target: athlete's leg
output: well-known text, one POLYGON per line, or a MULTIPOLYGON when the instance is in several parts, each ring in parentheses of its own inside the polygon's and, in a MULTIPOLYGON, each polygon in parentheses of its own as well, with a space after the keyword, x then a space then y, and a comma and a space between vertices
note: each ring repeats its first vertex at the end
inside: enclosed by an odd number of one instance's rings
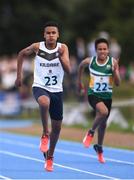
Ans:
POLYGON ((58 141, 61 128, 61 126, 62 120, 53 120, 52 118, 51 123, 51 129, 50 138, 50 142, 48 151, 44 154, 45 160, 44 168, 48 171, 53 171, 53 166, 54 156, 54 152, 57 142, 58 141))
POLYGON ((102 145, 103 143, 105 133, 107 121, 111 110, 112 100, 113 99, 108 99, 103 101, 106 107, 107 107, 108 113, 107 117, 101 122, 98 128, 98 145, 102 145))
POLYGON ((48 135, 48 117, 50 102, 49 92, 44 89, 43 89, 39 87, 33 87, 33 94, 36 100, 39 105, 41 120, 42 121, 43 133, 42 135, 48 135))
POLYGON ((98 145, 101 145, 102 147, 104 138, 106 127, 106 121, 104 121, 99 125, 98 130, 98 145))
POLYGON ((51 126, 52 130, 51 128, 50 139, 50 144, 49 149, 48 156, 53 157, 54 152, 57 141, 58 141, 61 129, 61 127, 62 121, 60 120, 56 121, 58 120, 52 120, 51 123, 52 128, 51 126))
POLYGON ((43 96, 45 95, 41 96, 38 98, 38 102, 40 110, 41 119, 42 121, 43 131, 43 135, 48 135, 49 134, 48 125, 48 116, 49 110, 50 100, 48 96, 43 96))
POLYGON ((95 131, 98 126, 99 128, 99 126, 102 122, 106 121, 108 114, 108 109, 104 103, 102 102, 98 102, 96 105, 96 113, 94 121, 92 126, 92 130, 95 131))
POLYGON ((106 122, 108 115, 108 109, 104 103, 105 102, 100 102, 96 104, 96 114, 94 122, 92 127, 95 132, 96 128, 98 128, 98 144, 96 144, 93 146, 96 152, 98 157, 98 161, 102 163, 106 162, 105 161, 104 157, 103 156, 103 150, 102 146, 105 133, 106 126, 106 122))
POLYGON ((89 97, 88 95, 88 99, 90 104, 93 108, 95 111, 95 118, 93 122, 93 124, 91 128, 86 134, 83 140, 83 143, 85 147, 89 147, 93 138, 95 130, 97 129, 95 128, 98 128, 101 123, 106 120, 108 114, 108 110, 106 106, 101 99, 95 96, 90 95, 89 97))
POLYGON ((53 156, 56 144, 59 138, 60 133, 61 129, 61 127, 63 116, 63 101, 62 92, 58 92, 60 93, 51 93, 51 99, 50 106, 49 110, 51 119, 51 127, 50 140, 50 144, 48 154, 48 156, 52 157, 53 156))

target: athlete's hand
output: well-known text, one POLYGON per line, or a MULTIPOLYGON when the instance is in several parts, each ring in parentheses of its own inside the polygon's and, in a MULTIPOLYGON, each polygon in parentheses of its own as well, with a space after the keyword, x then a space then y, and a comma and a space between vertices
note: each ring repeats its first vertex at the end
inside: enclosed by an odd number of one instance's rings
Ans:
POLYGON ((64 54, 64 50, 63 47, 59 47, 58 50, 59 55, 59 59, 62 61, 64 61, 63 54, 64 54))
POLYGON ((119 70, 119 66, 118 61, 114 61, 114 63, 112 69, 114 73, 117 73, 115 72, 119 70))
POLYGON ((115 72, 117 71, 115 70, 119 70, 119 59, 114 59, 114 61, 112 67, 112 71, 115 72))
POLYGON ((78 93, 81 95, 85 95, 86 91, 84 85, 80 82, 78 82, 78 93))
POLYGON ((71 70, 71 67, 70 62, 68 49, 67 45, 63 44, 62 43, 61 47, 58 48, 59 58, 60 61, 65 72, 69 74, 70 74, 71 70))
POLYGON ((58 48, 59 56, 62 56, 64 52, 64 49, 61 47, 58 48))
POLYGON ((15 81, 15 86, 17 87, 21 87, 22 85, 22 80, 19 78, 18 77, 15 81))

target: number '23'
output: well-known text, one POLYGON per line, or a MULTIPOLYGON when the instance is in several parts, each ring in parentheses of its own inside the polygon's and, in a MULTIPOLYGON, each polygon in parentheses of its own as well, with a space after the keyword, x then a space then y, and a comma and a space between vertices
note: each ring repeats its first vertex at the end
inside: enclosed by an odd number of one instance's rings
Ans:
POLYGON ((45 85, 48 86, 52 85, 56 85, 57 83, 57 76, 53 76, 51 77, 47 76, 45 77, 44 77, 46 81, 45 85))

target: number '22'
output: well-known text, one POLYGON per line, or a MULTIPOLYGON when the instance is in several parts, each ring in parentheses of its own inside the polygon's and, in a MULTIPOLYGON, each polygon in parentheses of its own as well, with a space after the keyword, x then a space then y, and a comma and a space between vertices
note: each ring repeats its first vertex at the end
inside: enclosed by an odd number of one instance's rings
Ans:
POLYGON ((107 89, 107 84, 105 83, 96 83, 97 86, 96 91, 106 91, 107 89))

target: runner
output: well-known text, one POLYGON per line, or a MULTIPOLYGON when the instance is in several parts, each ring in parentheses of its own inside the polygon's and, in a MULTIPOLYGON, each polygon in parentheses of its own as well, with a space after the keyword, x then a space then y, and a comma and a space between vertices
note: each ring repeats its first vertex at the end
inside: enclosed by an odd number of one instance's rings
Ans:
POLYGON ((84 146, 88 148, 92 142, 95 131, 98 127, 98 144, 94 144, 94 148, 98 155, 98 160, 102 163, 106 162, 105 161, 103 155, 103 143, 105 132, 107 120, 109 116, 111 108, 112 102, 112 98, 113 80, 115 84, 115 85, 119 87, 120 81, 119 68, 118 61, 112 57, 108 56, 109 52, 109 44, 107 40, 103 38, 100 38, 95 41, 95 47, 97 55, 97 56, 92 57, 88 57, 81 62, 79 66, 78 75, 78 83, 79 89, 83 89, 84 87, 82 83, 82 75, 83 69, 87 66, 88 66, 90 74, 90 78, 88 90, 88 99, 89 103, 95 111, 96 113, 94 121, 92 126, 86 134, 83 140, 83 142, 84 146))
POLYGON ((23 61, 25 56, 29 56, 34 53, 36 54, 34 61, 34 81, 32 86, 33 88, 33 94, 35 98, 39 105, 41 119, 42 121, 43 131, 42 136, 40 142, 40 149, 44 154, 46 158, 45 165, 45 169, 48 171, 53 171, 53 159, 55 147, 59 137, 60 133, 63 116, 63 91, 62 82, 63 84, 64 71, 70 74, 70 64, 68 48, 66 44, 61 43, 57 41, 59 37, 59 28, 56 22, 47 22, 44 27, 44 37, 45 41, 34 43, 28 47, 20 51, 18 55, 17 68, 17 78, 15 84, 19 87, 22 83, 22 67, 23 61), (48 114, 50 114, 51 122, 51 132, 49 131, 48 124, 48 114))

